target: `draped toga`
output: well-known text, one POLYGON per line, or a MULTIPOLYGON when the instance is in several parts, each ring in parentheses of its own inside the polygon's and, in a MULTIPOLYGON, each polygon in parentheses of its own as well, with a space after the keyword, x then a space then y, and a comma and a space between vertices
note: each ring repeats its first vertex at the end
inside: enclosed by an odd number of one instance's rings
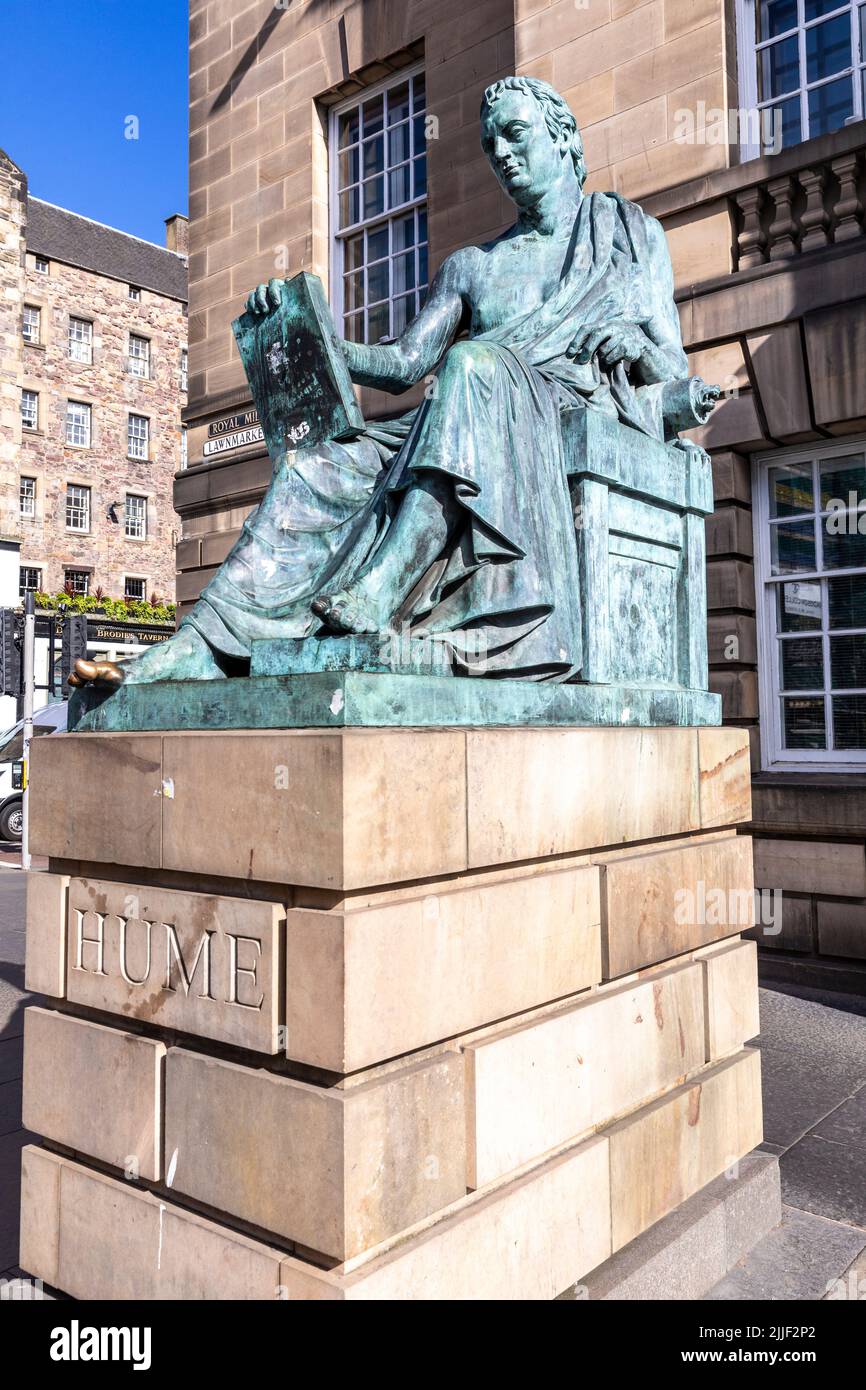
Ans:
POLYGON ((418 581, 393 623, 447 642, 457 669, 511 678, 569 680, 579 676, 582 660, 578 557, 562 440, 561 412, 574 407, 601 410, 645 434, 663 438, 659 385, 633 384, 623 364, 575 363, 565 353, 578 330, 613 320, 637 323, 674 364, 672 375, 686 374, 667 251, 660 226, 619 195, 595 193, 580 199, 558 286, 542 305, 450 345, 420 406, 394 420, 368 423, 358 439, 284 453, 275 461, 271 484, 227 558, 186 619, 216 651, 230 657, 247 658, 254 638, 304 638, 321 626, 309 606, 315 596, 345 587, 376 552, 397 513, 403 490, 428 470, 450 479, 458 506, 458 524, 446 551, 418 581))

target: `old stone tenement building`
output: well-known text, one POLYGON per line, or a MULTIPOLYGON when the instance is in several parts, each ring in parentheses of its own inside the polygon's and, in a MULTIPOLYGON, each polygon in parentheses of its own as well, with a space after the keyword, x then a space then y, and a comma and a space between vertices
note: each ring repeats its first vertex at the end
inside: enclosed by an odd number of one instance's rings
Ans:
POLYGON ((174 599, 177 526, 172 500, 173 476, 185 464, 181 412, 186 399, 187 351, 187 221, 182 215, 168 219, 166 249, 29 196, 24 173, 0 152, 0 393, 0 488, 2 492, 2 552, 0 556, 0 604, 16 604, 27 589, 103 593, 110 597, 174 599))

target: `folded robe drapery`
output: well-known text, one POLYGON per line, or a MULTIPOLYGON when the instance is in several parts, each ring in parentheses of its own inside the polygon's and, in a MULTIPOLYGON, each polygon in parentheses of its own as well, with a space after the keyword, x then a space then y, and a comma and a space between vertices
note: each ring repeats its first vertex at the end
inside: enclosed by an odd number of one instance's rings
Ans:
POLYGON ((398 420, 369 424, 358 439, 285 454, 276 460, 271 485, 229 555, 185 621, 198 629, 216 651, 235 657, 247 657, 254 638, 305 637, 319 626, 309 606, 315 595, 342 587, 370 560, 389 532, 404 490, 423 472, 433 470, 452 482, 460 519, 447 553, 418 582, 396 620, 449 643, 458 668, 500 677, 566 680, 579 676, 582 659, 581 622, 574 524, 562 450, 561 410, 577 406, 604 411, 643 433, 662 437, 658 386, 634 386, 620 363, 610 372, 595 361, 581 366, 565 354, 578 329, 615 319, 640 324, 683 374, 685 368, 664 237, 639 208, 616 195, 595 193, 580 200, 559 285, 543 306, 451 345, 441 362, 430 398, 398 420))

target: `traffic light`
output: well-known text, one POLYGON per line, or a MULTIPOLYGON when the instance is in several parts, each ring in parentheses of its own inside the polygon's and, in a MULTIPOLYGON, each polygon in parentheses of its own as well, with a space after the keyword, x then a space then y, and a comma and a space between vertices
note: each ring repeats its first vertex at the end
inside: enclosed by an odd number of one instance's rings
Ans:
POLYGON ((0 611, 0 693, 16 697, 22 694, 22 654, 18 639, 18 627, 17 616, 14 610, 5 608, 0 611))
POLYGON ((64 617, 62 633, 61 662, 61 673, 62 693, 65 699, 69 694, 68 679, 77 660, 87 656, 87 615, 67 612, 64 617))

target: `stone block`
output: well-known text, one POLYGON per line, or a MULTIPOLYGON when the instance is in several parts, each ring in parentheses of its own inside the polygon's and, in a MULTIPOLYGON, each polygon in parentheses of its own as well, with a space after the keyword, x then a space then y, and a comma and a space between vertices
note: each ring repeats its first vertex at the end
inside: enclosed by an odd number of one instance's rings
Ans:
POLYGON ((712 947, 698 953, 704 976, 704 1010, 707 1062, 717 1061, 741 1049, 746 1042, 756 1037, 760 1031, 757 965, 757 948, 754 941, 739 941, 720 947, 712 947))
POLYGON ((162 1172, 162 1083, 165 1046, 160 1042, 55 1011, 30 1006, 24 1013, 24 1050, 23 1124, 26 1129, 147 1180, 158 1180, 162 1172))
POLYGON ((269 1300, 279 1298, 281 1252, 172 1204, 128 1182, 120 1181, 50 1152, 30 1146, 23 1151, 21 1268, 77 1299, 137 1302, 158 1300, 211 1301, 269 1300))
POLYGON ((180 1049, 170 1049, 166 1067, 166 1163, 173 1175, 172 1188, 217 1209, 342 1262, 395 1235, 466 1195, 463 1064, 458 1053, 445 1053, 421 1063, 410 1062, 380 1079, 342 1090, 317 1086, 180 1049))
POLYGON ((610 1255, 610 1223, 608 1157, 605 1139, 592 1138, 489 1193, 475 1194, 439 1220, 397 1242, 392 1249, 344 1272, 318 1271, 289 1256, 282 1267, 283 1296, 290 1299, 360 1301, 548 1301, 610 1255))
POLYGON ((173 779, 174 799, 165 801, 164 868, 335 888, 349 888, 454 872, 466 867, 464 733, 455 730, 367 730, 341 733, 185 734, 165 736, 165 776, 173 779))
POLYGON ((67 876, 35 871, 26 873, 26 905, 25 986, 31 993, 59 997, 65 994, 67 894, 69 880, 67 876))
POLYGON ((695 729, 598 729, 562 730, 473 730, 467 734, 468 838, 470 867, 579 851, 594 847, 688 832, 700 828, 697 780, 697 735, 695 729))
POLYGON ((34 855, 66 859, 84 858, 94 862, 159 867, 161 846, 161 738, 145 734, 103 735, 87 737, 77 734, 54 734, 51 744, 36 739, 31 747, 30 806, 30 849, 34 855))
POLYGON ((286 910, 277 903, 74 877, 68 889, 67 996, 71 1002, 269 1054, 280 1050, 282 954, 281 929, 286 910))
POLYGON ((738 824, 751 819, 751 785, 748 730, 734 727, 718 727, 698 729, 701 826, 705 828, 738 824))
POLYGON ((757 888, 777 889, 784 892, 859 898, 866 896, 866 856, 863 843, 828 842, 817 840, 772 839, 754 838, 755 880, 757 888))
POLYGON ((466 1047, 470 1187, 478 1188, 658 1095, 704 1064, 703 984, 700 964, 690 963, 591 997, 520 1027, 502 1031, 466 1047))
POLYGON ((460 881, 430 885, 427 893, 380 895, 350 911, 343 907, 329 911, 289 909, 287 916, 286 973, 287 1054, 294 1059, 344 1074, 585 989, 600 978, 598 870, 588 864, 570 868, 546 867, 534 874, 493 879, 479 874, 463 886, 460 881))
POLYGON ((819 950, 821 954, 860 958, 866 958, 866 901, 854 902, 843 902, 818 900, 816 906, 819 950))
POLYGON ((751 844, 749 836, 705 836, 675 848, 616 854, 606 862, 602 892, 602 978, 609 980, 736 934, 752 925, 754 918, 754 893, 751 844))
POLYGON ((603 1131, 610 1145, 611 1204, 613 1252, 620 1249, 759 1144, 762 1136, 759 1051, 749 1049, 707 1070, 674 1091, 603 1131))

